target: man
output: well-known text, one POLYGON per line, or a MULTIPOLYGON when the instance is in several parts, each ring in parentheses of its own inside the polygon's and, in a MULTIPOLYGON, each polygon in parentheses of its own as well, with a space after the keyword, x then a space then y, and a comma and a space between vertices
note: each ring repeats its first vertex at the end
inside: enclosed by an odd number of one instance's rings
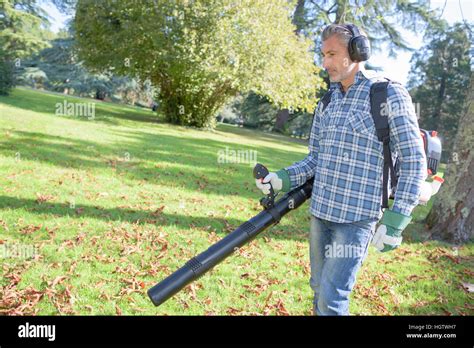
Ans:
POLYGON ((325 28, 322 34, 322 46, 323 66, 329 74, 331 94, 330 102, 322 112, 321 101, 315 111, 310 137, 308 157, 288 167, 268 175, 261 182, 257 180, 257 187, 267 194, 271 183, 275 190, 288 191, 315 177, 310 208, 311 217, 310 240, 311 286, 314 292, 314 313, 318 315, 349 315, 349 296, 355 283, 357 273, 366 256, 376 223, 382 217, 381 224, 386 227, 377 231, 377 244, 383 252, 395 249, 401 242, 401 233, 410 221, 412 209, 417 205, 422 182, 426 179, 426 160, 416 116, 411 99, 405 88, 398 84, 389 84, 387 91, 388 119, 390 134, 390 146, 392 154, 397 154, 400 162, 399 177, 393 206, 382 213, 381 204, 382 198, 383 144, 378 140, 370 106, 370 87, 377 79, 364 70, 362 61, 368 59, 370 49, 367 38, 354 26, 332 24, 325 28))

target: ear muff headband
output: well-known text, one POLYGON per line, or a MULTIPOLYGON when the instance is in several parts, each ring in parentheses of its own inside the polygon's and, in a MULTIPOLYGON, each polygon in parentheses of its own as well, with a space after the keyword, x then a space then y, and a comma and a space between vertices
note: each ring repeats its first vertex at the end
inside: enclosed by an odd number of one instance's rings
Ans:
POLYGON ((355 25, 351 24, 345 24, 344 26, 352 33, 352 37, 349 42, 348 47, 349 55, 351 60, 360 62, 361 61, 365 61, 369 59, 370 55, 370 45, 368 39, 360 33, 359 29, 355 25))

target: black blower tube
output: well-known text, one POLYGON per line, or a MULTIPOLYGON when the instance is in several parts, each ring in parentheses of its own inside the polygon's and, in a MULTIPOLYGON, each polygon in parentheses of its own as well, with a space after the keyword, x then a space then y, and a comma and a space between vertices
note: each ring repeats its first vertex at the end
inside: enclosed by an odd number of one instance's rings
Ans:
POLYGON ((192 258, 183 266, 163 280, 148 290, 148 295, 155 306, 158 306, 181 290, 187 285, 201 276, 222 261, 236 250, 252 240, 259 234, 267 228, 272 225, 279 222, 280 218, 285 215, 290 211, 297 208, 305 202, 311 195, 313 184, 313 180, 311 177, 306 183, 287 193, 279 200, 249 220, 245 222, 228 235, 197 256, 192 258))

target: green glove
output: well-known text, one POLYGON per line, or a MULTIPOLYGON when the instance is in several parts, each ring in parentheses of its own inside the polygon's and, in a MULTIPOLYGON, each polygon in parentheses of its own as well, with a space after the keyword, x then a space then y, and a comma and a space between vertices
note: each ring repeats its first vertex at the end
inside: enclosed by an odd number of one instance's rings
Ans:
POLYGON ((287 192, 290 190, 291 184, 288 172, 284 169, 282 169, 276 172, 276 173, 278 177, 282 180, 282 191, 287 192))
POLYGON ((276 172, 270 172, 265 178, 261 179, 256 179, 256 186, 265 194, 270 194, 270 183, 275 193, 281 191, 285 192, 289 191, 290 185, 289 174, 283 169, 276 172))
POLYGON ((411 220, 411 216, 407 216, 387 209, 384 212, 383 216, 381 220, 381 224, 378 228, 372 240, 372 244, 380 251, 383 252, 390 251, 395 249, 401 244, 402 240, 402 233, 411 220))

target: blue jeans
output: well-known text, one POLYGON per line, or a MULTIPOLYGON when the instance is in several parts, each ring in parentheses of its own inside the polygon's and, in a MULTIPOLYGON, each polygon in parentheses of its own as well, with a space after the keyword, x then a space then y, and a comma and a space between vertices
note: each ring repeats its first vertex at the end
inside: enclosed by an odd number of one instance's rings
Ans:
POLYGON ((371 219, 348 223, 336 223, 311 216, 310 239, 310 254, 311 274, 310 285, 314 292, 314 315, 349 315, 349 297, 356 280, 357 273, 367 254, 369 245, 378 219, 371 219))

